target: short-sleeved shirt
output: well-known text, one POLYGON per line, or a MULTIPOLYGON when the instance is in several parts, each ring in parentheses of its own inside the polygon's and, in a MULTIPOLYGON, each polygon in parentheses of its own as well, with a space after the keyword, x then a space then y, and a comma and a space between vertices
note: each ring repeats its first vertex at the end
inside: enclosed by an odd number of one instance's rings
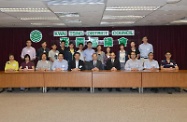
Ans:
POLYGON ((157 68, 158 70, 159 66, 158 61, 154 60, 150 61, 151 60, 145 60, 144 65, 145 70, 146 69, 157 68))
POLYGON ((53 59, 54 61, 57 60, 59 52, 57 49, 56 51, 50 50, 48 56, 48 57, 53 59))
POLYGON ((84 50, 84 55, 85 61, 89 62, 90 61, 92 60, 92 54, 96 53, 95 52, 95 50, 93 49, 88 49, 84 50))
POLYGON ((167 62, 167 60, 162 60, 161 62, 161 66, 163 66, 165 68, 171 68, 169 67, 175 68, 175 66, 177 66, 176 62, 174 60, 170 60, 170 62, 167 62))
POLYGON ((7 61, 5 65, 5 71, 10 69, 18 71, 17 70, 19 69, 19 65, 17 61, 13 60, 15 61, 9 62, 11 61, 7 61))
POLYGON ((26 69, 24 68, 28 69, 32 69, 32 68, 34 65, 34 63, 30 61, 31 62, 25 63, 27 62, 22 62, 20 66, 23 68, 21 69, 26 69))

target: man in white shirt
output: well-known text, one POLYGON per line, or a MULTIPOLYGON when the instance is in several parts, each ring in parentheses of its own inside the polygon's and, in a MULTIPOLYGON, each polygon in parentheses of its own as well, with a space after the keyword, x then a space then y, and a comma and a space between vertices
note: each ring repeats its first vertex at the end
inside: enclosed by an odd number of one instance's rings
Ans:
POLYGON ((141 61, 136 58, 137 54, 135 52, 131 52, 131 56, 130 54, 131 59, 128 60, 125 65, 125 70, 136 71, 138 71, 143 70, 143 66, 141 61))
POLYGON ((31 60, 32 61, 36 59, 36 52, 35 48, 31 46, 32 44, 33 43, 29 40, 27 40, 26 43, 27 46, 23 48, 21 54, 21 58, 24 59, 24 56, 27 54, 30 56, 31 60))
POLYGON ((159 66, 158 61, 154 60, 154 55, 151 51, 148 55, 148 61, 147 59, 144 63, 144 69, 147 70, 158 70, 159 68, 159 66))

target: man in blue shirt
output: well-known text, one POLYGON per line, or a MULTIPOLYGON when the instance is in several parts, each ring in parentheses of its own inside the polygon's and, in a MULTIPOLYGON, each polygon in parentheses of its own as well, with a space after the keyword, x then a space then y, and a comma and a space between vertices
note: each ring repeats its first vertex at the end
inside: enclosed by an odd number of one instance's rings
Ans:
POLYGON ((142 38, 143 43, 140 45, 139 46, 140 58, 144 63, 144 59, 148 59, 148 54, 151 52, 153 52, 153 48, 152 44, 148 43, 148 39, 146 36, 142 38))
POLYGON ((64 71, 68 70, 68 63, 64 58, 63 54, 61 53, 59 53, 58 56, 58 60, 54 61, 53 65, 52 66, 52 70, 55 71, 64 71))
MULTIPOLYGON (((92 56, 95 52, 94 48, 93 50, 92 47, 92 43, 93 42, 89 41, 87 43, 87 49, 85 49, 83 53, 84 53, 85 66, 88 66, 90 61, 92 61, 92 56)), ((88 69, 88 67, 85 68, 88 69)))
POLYGON ((158 61, 154 60, 154 55, 151 51, 148 55, 148 61, 147 59, 144 63, 144 69, 147 70, 158 70, 159 68, 159 66, 158 61))

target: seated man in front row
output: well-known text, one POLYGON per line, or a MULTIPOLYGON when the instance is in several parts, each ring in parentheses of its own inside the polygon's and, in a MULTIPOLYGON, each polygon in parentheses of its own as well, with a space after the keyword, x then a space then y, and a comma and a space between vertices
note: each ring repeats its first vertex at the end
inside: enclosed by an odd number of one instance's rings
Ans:
POLYGON ((114 52, 113 51, 110 55, 110 59, 107 60, 106 65, 106 70, 109 70, 114 71, 122 69, 121 68, 120 64, 119 59, 116 59, 116 56, 114 52))
POLYGON ((135 52, 131 52, 130 58, 131 57, 126 63, 125 66, 125 70, 136 71, 144 70, 143 69, 143 65, 141 61, 136 58, 137 54, 135 52))
POLYGON ((64 71, 68 70, 68 63, 64 58, 64 57, 63 53, 59 53, 58 56, 58 60, 55 60, 52 66, 52 70, 55 71, 64 71))
MULTIPOLYGON (((125 66, 125 70, 132 71, 139 71, 143 70, 143 66, 142 61, 138 60, 137 58, 137 54, 133 51, 132 53, 131 51, 130 58, 126 63, 125 66)), ((138 89, 134 88, 129 89, 132 91, 136 91, 138 89)))
POLYGON ((92 62, 91 60, 88 64, 87 62, 87 70, 97 71, 102 70, 103 70, 102 62, 98 60, 97 54, 95 53, 93 54, 92 55, 92 62))
MULTIPOLYGON (((116 71, 121 69, 120 63, 119 59, 117 59, 115 54, 113 51, 110 55, 110 59, 107 60, 106 65, 106 70, 116 71)), ((120 92, 122 90, 120 88, 116 88, 116 91, 120 92)), ((113 89, 111 88, 110 88, 108 89, 110 93, 113 89)))
POLYGON ((148 55, 148 61, 147 59, 144 63, 144 69, 147 70, 151 70, 151 71, 155 70, 159 70, 159 66, 158 61, 154 60, 154 56, 153 52, 150 52, 148 55))
POLYGON ((73 62, 72 60, 69 66, 69 70, 72 71, 81 71, 85 70, 85 66, 83 61, 81 60, 80 59, 80 53, 78 52, 76 52, 74 53, 74 57, 73 62))
MULTIPOLYGON (((154 60, 154 56, 153 52, 151 52, 148 54, 148 58, 149 59, 145 60, 144 65, 144 69, 150 71, 154 71, 159 70, 159 66, 158 61, 154 60)), ((158 93, 158 88, 151 88, 151 91, 155 93, 158 93)))
MULTIPOLYGON (((179 68, 177 64, 174 60, 171 59, 171 55, 172 56, 170 52, 166 52, 165 55, 165 60, 162 60, 161 63, 161 70, 170 71, 175 70, 179 70, 179 68)), ((168 88, 166 89, 168 93, 168 94, 172 94, 172 88, 168 88)), ((179 91, 180 93, 180 88, 175 88, 175 91, 179 91)))

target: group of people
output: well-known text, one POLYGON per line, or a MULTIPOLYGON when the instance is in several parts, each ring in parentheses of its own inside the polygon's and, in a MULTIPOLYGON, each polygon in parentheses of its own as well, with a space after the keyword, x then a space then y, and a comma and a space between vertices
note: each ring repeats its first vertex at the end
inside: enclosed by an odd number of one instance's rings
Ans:
MULTIPOLYGON (((142 38, 142 43, 138 48, 133 40, 130 44, 130 49, 126 52, 125 47, 122 43, 119 47, 121 49, 116 53, 112 51, 110 47, 107 47, 105 53, 102 49, 102 46, 100 45, 97 46, 96 51, 92 48, 92 42, 88 41, 87 43, 87 47, 84 51, 84 46, 81 42, 78 47, 78 50, 75 49, 74 43, 70 42, 69 47, 65 47, 65 41, 60 41, 60 47, 58 50, 56 44, 51 44, 51 51, 47 46, 47 42, 43 41, 40 48, 36 51, 34 47, 32 47, 32 42, 29 40, 26 41, 26 47, 22 48, 21 57, 24 61, 20 64, 20 68, 18 62, 14 59, 14 55, 12 54, 9 55, 9 61, 6 62, 5 67, 5 71, 29 71, 31 70, 46 71, 50 70, 55 71, 74 71, 93 70, 91 71, 108 70, 114 71, 117 70, 129 70, 133 71, 150 70, 178 70, 179 68, 176 62, 171 59, 171 53, 166 51, 165 55, 165 59, 160 62, 160 67, 158 61, 154 60, 153 48, 152 44, 148 43, 148 39, 146 36, 142 38), (36 67, 35 68, 34 60, 38 60, 36 67)), ((12 88, 7 90, 12 91, 12 88)), ((20 89, 24 91, 24 88, 20 89)), ((119 89, 116 90, 120 91, 119 89)))

